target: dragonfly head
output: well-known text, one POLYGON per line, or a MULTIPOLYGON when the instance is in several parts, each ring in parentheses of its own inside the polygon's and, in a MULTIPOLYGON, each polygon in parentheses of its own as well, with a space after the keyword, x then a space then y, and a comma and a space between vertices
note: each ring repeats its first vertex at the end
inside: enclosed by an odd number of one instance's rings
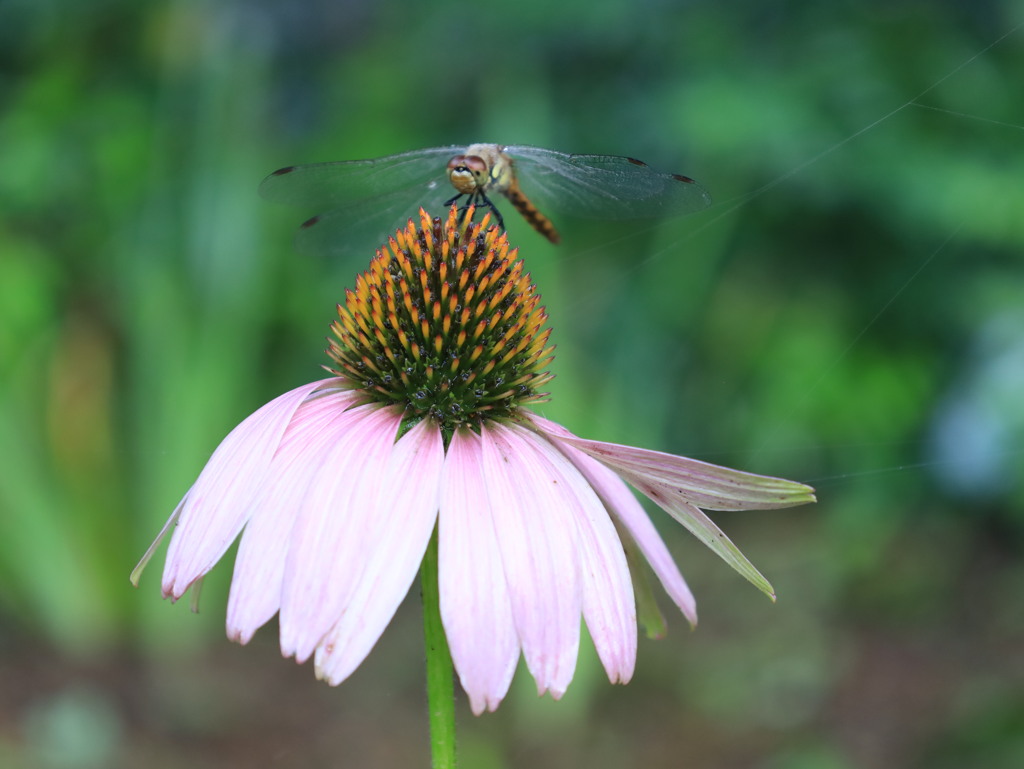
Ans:
POLYGON ((489 167, 486 161, 476 155, 456 155, 449 161, 447 169, 449 179, 451 183, 459 193, 470 195, 484 190, 488 181, 489 167))

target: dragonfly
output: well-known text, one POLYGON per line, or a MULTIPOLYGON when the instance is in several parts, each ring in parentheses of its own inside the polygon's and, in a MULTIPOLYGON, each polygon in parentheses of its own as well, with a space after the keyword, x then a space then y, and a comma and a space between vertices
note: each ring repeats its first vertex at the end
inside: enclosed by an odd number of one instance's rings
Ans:
POLYGON ((583 218, 624 219, 671 216, 695 212, 710 206, 710 194, 691 177, 658 171, 638 159, 623 156, 565 153, 531 146, 476 143, 466 146, 450 146, 421 149, 375 159, 332 162, 283 167, 269 175, 260 185, 259 194, 269 200, 323 211, 303 223, 296 240, 298 249, 306 253, 333 254, 345 251, 347 245, 373 237, 378 241, 422 207, 429 209, 434 203, 469 205, 492 212, 494 220, 504 230, 504 221, 493 199, 502 195, 536 231, 553 243, 560 243, 560 234, 541 208, 583 218))

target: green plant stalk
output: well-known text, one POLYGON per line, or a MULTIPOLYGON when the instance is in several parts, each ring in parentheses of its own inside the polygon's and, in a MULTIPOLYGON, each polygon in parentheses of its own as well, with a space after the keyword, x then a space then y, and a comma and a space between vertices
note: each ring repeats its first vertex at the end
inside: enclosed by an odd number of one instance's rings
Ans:
POLYGON ((453 666, 440 614, 438 575, 438 537, 436 526, 421 565, 421 584, 423 608, 426 660, 426 671, 432 762, 432 769, 454 769, 456 765, 455 707, 453 683, 453 666))

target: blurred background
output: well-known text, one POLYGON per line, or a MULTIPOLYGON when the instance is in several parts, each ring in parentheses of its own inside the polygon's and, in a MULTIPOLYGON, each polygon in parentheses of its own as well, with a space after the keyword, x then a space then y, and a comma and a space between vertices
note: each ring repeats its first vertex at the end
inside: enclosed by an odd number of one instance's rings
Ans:
POLYGON ((561 703, 540 699, 522 668, 498 713, 473 718, 460 692, 461 764, 472 769, 585 766, 798 769, 1024 767, 1024 103, 1024 5, 1015 0, 820 3, 741 0, 584 0, 407 4, 391 0, 145 0, 1 0, 0 10, 0 767, 82 769, 98 767, 409 767, 429 764, 418 594, 415 590, 362 668, 335 690, 279 655, 274 622, 246 648, 227 642, 222 628, 231 556, 208 578, 200 614, 159 599, 163 548, 135 591, 127 576, 222 437, 245 416, 279 393, 318 377, 333 307, 371 254, 347 261, 300 256, 291 245, 298 222, 317 212, 269 205, 254 191, 265 174, 287 164, 375 157, 422 147, 488 141, 632 156, 700 180, 716 198, 709 211, 675 220, 619 224, 556 219, 564 244, 554 248, 506 212, 509 229, 545 297, 559 350, 551 401, 542 411, 581 435, 654 448, 815 484, 820 504, 794 510, 716 514, 717 521, 777 588, 774 606, 662 513, 652 513, 696 594, 702 622, 693 633, 667 605, 668 637, 641 641, 636 679, 627 687, 609 686, 586 639, 575 681, 561 703))

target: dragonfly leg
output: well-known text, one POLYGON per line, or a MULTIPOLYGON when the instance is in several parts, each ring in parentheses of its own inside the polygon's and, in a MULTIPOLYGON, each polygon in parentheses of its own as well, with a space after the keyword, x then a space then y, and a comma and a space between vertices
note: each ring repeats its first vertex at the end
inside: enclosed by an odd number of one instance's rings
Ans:
POLYGON ((476 194, 459 193, 444 202, 444 207, 449 207, 459 201, 462 197, 467 197, 465 204, 460 204, 457 210, 459 214, 463 214, 469 207, 475 203, 476 194))
POLYGON ((501 215, 497 208, 489 198, 482 192, 477 192, 475 196, 478 204, 483 207, 490 210, 494 216, 499 229, 505 230, 505 226, 501 215))
POLYGON ((472 205, 482 209, 489 210, 493 215, 499 228, 504 230, 505 226, 501 215, 497 208, 489 198, 481 192, 478 191, 472 194, 460 193, 445 201, 444 205, 447 207, 459 201, 465 194, 468 198, 465 205, 460 205, 458 209, 460 213, 464 212, 472 205))

